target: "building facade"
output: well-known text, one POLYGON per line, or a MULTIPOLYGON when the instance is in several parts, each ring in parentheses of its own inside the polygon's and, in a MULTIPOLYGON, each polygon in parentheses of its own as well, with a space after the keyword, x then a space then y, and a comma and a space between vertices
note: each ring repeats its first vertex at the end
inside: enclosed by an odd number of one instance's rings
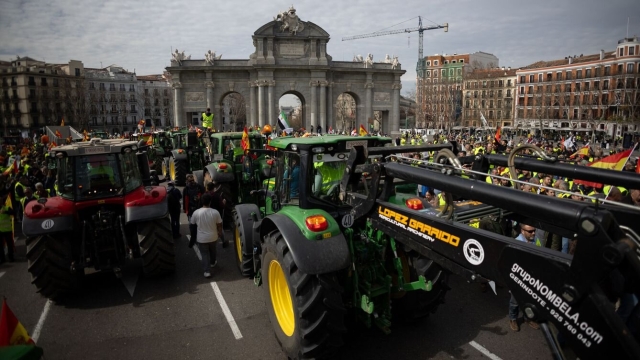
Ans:
POLYGON ((122 134, 134 132, 142 115, 140 111, 142 98, 138 93, 138 84, 136 74, 128 71, 117 65, 111 65, 101 69, 87 68, 85 72, 87 97, 90 104, 89 113, 90 117, 89 128, 93 130, 102 130, 112 134, 122 134))
POLYGON ((499 125, 502 127, 509 127, 513 126, 513 119, 515 108, 516 80, 516 70, 502 68, 484 69, 476 69, 466 74, 464 81, 464 96, 463 113, 461 126, 468 127, 481 127, 486 126, 494 128, 499 125), (486 121, 485 125, 482 120, 483 115, 486 121))
POLYGON ((137 82, 137 93, 135 99, 147 127, 161 128, 168 127, 173 127, 173 94, 170 83, 164 74, 151 75, 136 76, 137 82))
POLYGON ((466 54, 441 55, 437 54, 425 57, 425 69, 423 74, 419 74, 416 94, 418 106, 416 117, 416 127, 427 128, 442 128, 460 125, 462 120, 462 93, 465 76, 475 69, 496 68, 499 64, 499 59, 492 54, 479 51, 474 53, 466 54))
POLYGON ((85 125, 88 113, 88 105, 86 95, 84 90, 85 86, 84 67, 81 61, 71 60, 66 64, 50 64, 27 57, 19 57, 11 61, 0 61, 1 94, 0 115, 2 126, 2 130, 6 135, 9 128, 19 129, 24 133, 29 133, 44 126, 59 125, 64 118, 66 125, 72 125, 80 128, 85 125))
POLYGON ((626 132, 640 131, 640 43, 637 37, 620 39, 615 51, 606 52, 602 49, 599 54, 571 56, 559 60, 538 62, 516 71, 517 79, 516 127, 523 128, 531 127, 543 130, 567 130, 593 132, 600 131, 613 136, 619 136, 626 132))

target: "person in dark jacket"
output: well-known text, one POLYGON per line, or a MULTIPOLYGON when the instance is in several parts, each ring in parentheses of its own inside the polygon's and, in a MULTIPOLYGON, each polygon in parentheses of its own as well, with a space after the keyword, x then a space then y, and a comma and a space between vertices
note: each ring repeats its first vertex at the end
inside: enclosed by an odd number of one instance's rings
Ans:
POLYGON ((183 192, 184 201, 183 202, 183 206, 184 210, 187 214, 189 221, 191 216, 200 206, 200 197, 206 192, 203 186, 195 182, 195 178, 192 174, 188 174, 186 178, 186 185, 183 192))
POLYGON ((173 182, 169 182, 167 186, 168 206, 171 219, 171 224, 173 236, 174 239, 178 239, 181 237, 180 230, 180 220, 181 206, 180 202, 182 199, 182 194, 179 189, 176 188, 173 182))

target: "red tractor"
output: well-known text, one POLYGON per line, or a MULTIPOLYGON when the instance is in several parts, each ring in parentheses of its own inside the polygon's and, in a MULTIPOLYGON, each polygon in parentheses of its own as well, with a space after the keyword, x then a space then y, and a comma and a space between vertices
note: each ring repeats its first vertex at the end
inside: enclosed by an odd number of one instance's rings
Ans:
POLYGON ((141 151, 138 142, 118 139, 106 140, 96 138, 88 142, 81 142, 53 148, 48 155, 56 159, 57 194, 47 199, 43 198, 28 203, 25 209, 22 227, 26 237, 28 266, 33 283, 42 295, 49 298, 56 298, 77 288, 88 267, 97 271, 114 271, 118 276, 125 261, 137 258, 142 258, 143 271, 147 276, 173 272, 175 268, 175 254, 168 210, 166 188, 151 185, 147 154, 141 151))

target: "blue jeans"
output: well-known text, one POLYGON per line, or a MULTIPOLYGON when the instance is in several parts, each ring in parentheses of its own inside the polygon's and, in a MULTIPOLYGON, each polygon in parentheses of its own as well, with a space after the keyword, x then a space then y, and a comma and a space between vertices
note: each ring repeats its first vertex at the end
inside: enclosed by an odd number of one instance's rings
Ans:
POLYGON ((217 242, 211 242, 209 243, 198 243, 202 259, 203 272, 210 272, 210 265, 216 261, 216 255, 217 251, 216 248, 217 242))
POLYGON ((509 319, 512 320, 517 320, 519 313, 519 306, 514 296, 511 293, 511 297, 509 303, 509 319))
POLYGON ((562 237, 562 243, 561 252, 567 254, 568 254, 569 250, 570 239, 565 237, 562 237))

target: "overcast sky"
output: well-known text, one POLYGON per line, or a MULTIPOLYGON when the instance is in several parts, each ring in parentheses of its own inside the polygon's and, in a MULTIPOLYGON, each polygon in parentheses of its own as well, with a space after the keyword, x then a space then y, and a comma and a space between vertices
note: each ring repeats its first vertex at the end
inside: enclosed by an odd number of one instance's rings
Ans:
MULTIPOLYGON (((403 94, 415 87, 415 69, 418 51, 418 32, 342 42, 342 37, 390 29, 412 28, 418 25, 417 15, 423 16, 424 25, 449 23, 449 32, 434 30, 424 32, 424 55, 487 52, 497 55, 501 66, 520 67, 542 60, 560 59, 568 55, 593 54, 602 49, 614 51, 618 40, 626 36, 629 16, 629 36, 640 35, 640 0, 420 0, 387 1, 377 0, 306 0, 293 3, 302 21, 311 21, 325 29, 331 36, 327 51, 334 59, 350 61, 354 55, 372 53, 376 62, 383 59, 386 54, 397 55, 406 73, 403 77, 403 94)), ((193 59, 202 59, 207 50, 214 50, 225 59, 247 59, 253 51, 251 34, 293 4, 289 1, 247 1, 193 0, 186 2, 172 0, 136 1, 114 0, 1 0, 0 5, 0 59, 9 60, 18 55, 60 64, 71 59, 83 61, 85 67, 98 67, 117 64, 140 75, 161 73, 169 64, 171 48, 191 54, 193 59)))

